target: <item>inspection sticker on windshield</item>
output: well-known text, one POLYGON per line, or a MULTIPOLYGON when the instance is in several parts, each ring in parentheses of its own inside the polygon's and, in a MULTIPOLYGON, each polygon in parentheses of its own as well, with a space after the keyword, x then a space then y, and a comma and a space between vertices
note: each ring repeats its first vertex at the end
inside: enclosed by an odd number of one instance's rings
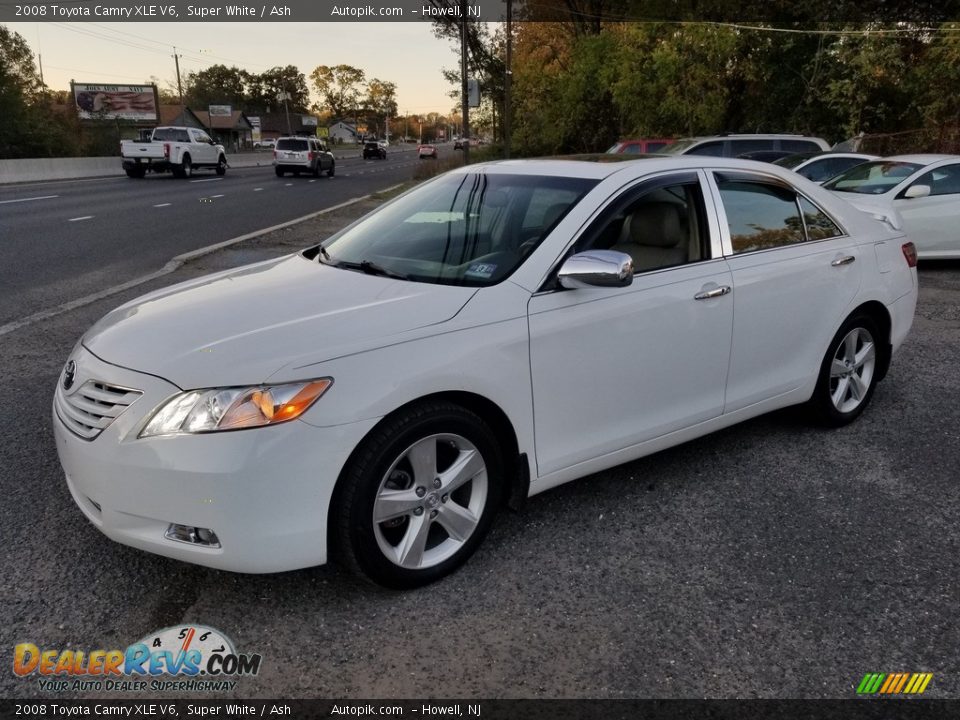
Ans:
POLYGON ((490 278, 496 270, 497 266, 496 264, 483 263, 476 263, 469 266, 465 273, 465 276, 486 279, 490 278))

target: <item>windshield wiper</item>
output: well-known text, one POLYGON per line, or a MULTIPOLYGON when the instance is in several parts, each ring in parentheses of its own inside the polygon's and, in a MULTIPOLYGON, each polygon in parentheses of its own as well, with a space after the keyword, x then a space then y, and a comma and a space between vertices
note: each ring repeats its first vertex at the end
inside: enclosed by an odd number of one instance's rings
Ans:
POLYGON ((363 260, 359 262, 351 262, 339 260, 335 262, 334 266, 352 270, 358 270, 370 275, 380 276, 403 280, 409 280, 407 275, 390 270, 368 260, 363 260))

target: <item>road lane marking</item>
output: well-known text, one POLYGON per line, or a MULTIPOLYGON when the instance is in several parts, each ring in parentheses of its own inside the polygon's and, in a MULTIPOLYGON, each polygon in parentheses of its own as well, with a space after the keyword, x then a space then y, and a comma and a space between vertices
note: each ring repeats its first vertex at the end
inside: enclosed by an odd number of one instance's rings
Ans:
POLYGON ((290 187, 294 184, 292 183, 286 183, 285 185, 286 187, 290 187))
POLYGON ((192 180, 188 182, 194 183, 211 182, 220 181, 224 178, 218 177, 211 178, 192 180))
POLYGON ((171 205, 173 203, 162 203, 160 204, 156 204, 152 207, 158 208, 167 207, 171 205))
POLYGON ((262 191, 264 189, 261 187, 256 187, 258 188, 254 188, 253 191, 256 192, 262 191))
MULTIPOLYGON (((165 264, 160 270, 62 304, 49 309, 36 312, 23 318, 0 325, 0 337, 16 330, 85 306, 165 276, 179 269, 184 263, 232 245, 240 243, 305 221, 343 208, 371 198, 371 193, 298 218, 176 256, 165 264)), ((388 192, 402 186, 396 185, 376 192, 388 192)))
POLYGON ((58 195, 52 195, 48 196, 41 196, 8 200, 0 201, 0 204, 5 204, 25 202, 56 198, 61 197, 58 195))
POLYGON ((212 198, 220 198, 224 197, 224 194, 218 194, 210 196, 212 198))
POLYGON ((87 216, 82 216, 69 219, 68 222, 74 222, 88 220, 93 218, 95 216, 89 215, 87 216))

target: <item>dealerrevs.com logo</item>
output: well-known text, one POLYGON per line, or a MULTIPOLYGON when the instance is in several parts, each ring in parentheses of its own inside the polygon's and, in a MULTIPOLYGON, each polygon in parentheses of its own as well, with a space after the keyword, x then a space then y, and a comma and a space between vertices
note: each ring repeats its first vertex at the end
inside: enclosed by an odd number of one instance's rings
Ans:
POLYGON ((71 649, 42 649, 35 644, 27 642, 15 645, 13 668, 15 674, 22 677, 37 676, 39 690, 51 692, 78 691, 115 691, 126 692, 149 691, 230 691, 237 685, 237 677, 258 675, 261 663, 261 654, 238 654, 231 640, 216 629, 198 625, 170 627, 148 635, 125 649, 96 649, 87 651, 71 649))
POLYGON ((933 677, 932 673, 867 673, 861 681, 856 691, 860 695, 870 695, 874 694, 889 695, 916 695, 923 694, 933 677))

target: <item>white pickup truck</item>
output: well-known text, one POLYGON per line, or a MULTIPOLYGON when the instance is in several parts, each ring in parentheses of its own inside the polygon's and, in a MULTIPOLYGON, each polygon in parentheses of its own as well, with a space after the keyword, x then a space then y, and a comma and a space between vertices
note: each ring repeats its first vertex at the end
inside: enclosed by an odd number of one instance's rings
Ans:
POLYGON ((162 172, 171 171, 176 178, 190 177, 195 168, 213 168, 218 175, 225 175, 227 164, 224 146, 215 143, 203 129, 188 127, 158 127, 153 130, 150 140, 145 142, 126 140, 121 141, 122 166, 129 178, 143 178, 148 170, 154 172, 162 172))

